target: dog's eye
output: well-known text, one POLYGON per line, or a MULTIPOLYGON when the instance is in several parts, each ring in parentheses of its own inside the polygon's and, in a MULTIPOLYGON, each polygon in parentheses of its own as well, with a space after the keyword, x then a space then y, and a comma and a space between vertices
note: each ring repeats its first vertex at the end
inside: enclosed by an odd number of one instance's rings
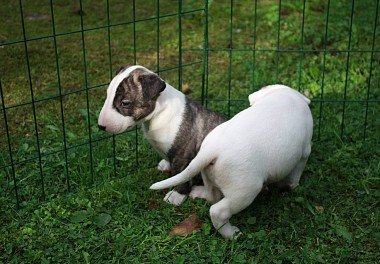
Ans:
POLYGON ((126 107, 130 106, 131 102, 127 100, 123 100, 122 102, 121 100, 121 105, 122 107, 126 107))

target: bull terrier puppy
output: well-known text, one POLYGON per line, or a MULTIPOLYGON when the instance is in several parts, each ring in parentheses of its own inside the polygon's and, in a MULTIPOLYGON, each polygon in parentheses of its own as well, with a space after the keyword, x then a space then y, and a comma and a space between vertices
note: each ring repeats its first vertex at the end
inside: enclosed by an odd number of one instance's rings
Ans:
POLYGON ((199 152, 186 169, 177 175, 163 181, 153 184, 150 188, 156 190, 178 185, 188 181, 201 171, 204 186, 194 186, 190 196, 207 199, 213 204, 210 209, 210 215, 213 225, 223 237, 230 239, 236 237, 240 232, 238 228, 230 224, 229 220, 232 215, 236 214, 250 205, 265 185, 277 182, 281 187, 295 188, 298 184, 311 151, 311 143, 313 127, 312 115, 308 105, 310 100, 298 92, 288 87, 281 85, 274 85, 265 87, 249 96, 251 107, 239 113, 230 120, 218 126, 207 135, 203 142, 199 152))
MULTIPOLYGON (((170 171, 172 175, 180 173, 197 154, 203 140, 208 133, 218 125, 225 121, 224 117, 206 109, 189 99, 182 93, 167 83, 154 73, 142 66, 137 65, 121 67, 107 89, 107 97, 99 115, 98 122, 99 128, 111 133, 119 133, 127 130, 141 123, 145 137, 163 159, 158 165, 158 169, 162 171, 170 171)), ((164 200, 171 204, 178 205, 182 203, 192 189, 190 180, 176 187, 165 196, 164 200)))

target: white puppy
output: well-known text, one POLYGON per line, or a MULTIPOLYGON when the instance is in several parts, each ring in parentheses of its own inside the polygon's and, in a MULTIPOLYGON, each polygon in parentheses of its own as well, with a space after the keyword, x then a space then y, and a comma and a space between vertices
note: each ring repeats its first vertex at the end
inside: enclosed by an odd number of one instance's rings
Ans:
POLYGON ((265 185, 277 182, 283 187, 293 188, 297 186, 311 151, 311 143, 313 124, 312 116, 308 105, 311 101, 298 92, 288 87, 281 85, 272 85, 250 95, 249 100, 252 106, 236 115, 230 120, 218 126, 206 136, 198 154, 184 171, 166 180, 153 184, 150 189, 162 189, 177 185, 190 180, 201 171, 205 187, 200 186, 194 187, 190 196, 204 198, 213 203, 210 209, 210 214, 214 227, 226 238, 230 239, 239 234, 239 229, 228 222, 232 215, 237 213, 249 206, 265 185))

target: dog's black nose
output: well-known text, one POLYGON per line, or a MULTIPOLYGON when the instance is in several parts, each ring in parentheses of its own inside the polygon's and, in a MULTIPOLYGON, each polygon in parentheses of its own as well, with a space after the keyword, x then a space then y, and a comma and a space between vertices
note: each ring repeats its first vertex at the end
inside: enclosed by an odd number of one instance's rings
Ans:
POLYGON ((98 125, 98 128, 101 130, 105 131, 106 127, 101 125, 98 125))

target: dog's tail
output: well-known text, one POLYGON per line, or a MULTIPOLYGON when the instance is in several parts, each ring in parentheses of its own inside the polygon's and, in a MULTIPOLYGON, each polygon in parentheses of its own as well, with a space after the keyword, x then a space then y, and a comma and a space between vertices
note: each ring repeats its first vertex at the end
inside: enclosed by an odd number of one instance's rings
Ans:
POLYGON ((169 188, 175 186, 182 184, 188 181, 200 173, 202 169, 203 169, 215 161, 216 157, 211 153, 202 148, 197 155, 185 169, 180 173, 168 179, 155 183, 149 187, 151 189, 156 190, 169 188))

